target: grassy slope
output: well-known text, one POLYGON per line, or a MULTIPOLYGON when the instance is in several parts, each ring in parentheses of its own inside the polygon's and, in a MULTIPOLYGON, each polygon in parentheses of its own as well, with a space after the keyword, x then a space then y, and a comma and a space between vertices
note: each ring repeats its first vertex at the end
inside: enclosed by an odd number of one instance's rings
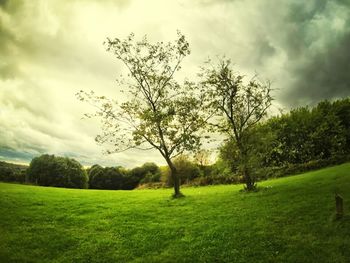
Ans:
POLYGON ((0 184, 0 262, 123 262, 127 261, 138 262, 350 262, 350 163, 297 176, 267 181, 259 184, 263 187, 269 187, 257 193, 250 194, 239 192, 240 186, 220 186, 193 188, 183 188, 186 198, 177 200, 170 199, 171 190, 102 191, 94 190, 81 190, 50 188, 10 184, 0 184), (334 191, 337 186, 344 198, 347 215, 339 221, 334 221, 334 191))

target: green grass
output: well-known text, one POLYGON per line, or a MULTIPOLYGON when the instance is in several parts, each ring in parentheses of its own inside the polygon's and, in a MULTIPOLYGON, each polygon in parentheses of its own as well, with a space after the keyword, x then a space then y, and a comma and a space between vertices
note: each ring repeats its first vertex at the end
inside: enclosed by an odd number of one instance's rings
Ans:
POLYGON ((170 199, 171 189, 161 190, 108 191, 64 189, 0 183, 0 262, 171 262, 342 262, 350 262, 350 163, 296 176, 267 181, 259 184, 262 189, 256 193, 240 193, 241 185, 182 188, 186 198, 170 199), (336 188, 343 195, 345 204, 345 216, 340 220, 335 220, 334 192, 336 188))

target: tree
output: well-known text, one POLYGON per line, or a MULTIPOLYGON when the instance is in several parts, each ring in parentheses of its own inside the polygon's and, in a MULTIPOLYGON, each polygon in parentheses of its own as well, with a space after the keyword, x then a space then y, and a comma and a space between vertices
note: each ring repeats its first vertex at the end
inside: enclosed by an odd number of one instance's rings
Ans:
POLYGON ((87 101, 97 107, 97 113, 87 117, 98 116, 103 122, 103 132, 95 138, 98 143, 111 145, 107 153, 119 152, 134 148, 143 150, 154 149, 158 150, 167 163, 174 183, 174 197, 181 197, 179 177, 172 159, 185 152, 197 149, 201 143, 199 131, 204 127, 205 121, 201 109, 203 100, 200 94, 196 94, 196 87, 194 83, 186 81, 181 85, 174 78, 175 73, 180 69, 183 59, 190 54, 189 44, 186 40, 184 35, 178 32, 178 37, 175 43, 168 43, 158 42, 154 44, 150 43, 145 36, 141 41, 135 41, 133 33, 123 40, 118 38, 106 40, 107 51, 112 52, 116 58, 123 63, 128 72, 128 78, 119 80, 120 88, 125 94, 125 101, 108 99, 104 96, 96 96, 94 92, 87 93, 81 90, 77 95, 80 100, 87 101))
POLYGON ((159 168, 155 163, 149 162, 142 165, 144 166, 141 167, 143 171, 143 177, 140 181, 141 184, 147 183, 158 182, 160 181, 161 173, 159 168))
POLYGON ((104 168, 97 164, 96 164, 92 166, 88 169, 89 183, 89 188, 94 189, 101 189, 99 179, 103 176, 104 170, 104 168))
POLYGON ((9 163, 0 161, 0 181, 7 182, 15 182, 24 183, 26 178, 26 174, 27 166, 9 163))
POLYGON ((249 143, 252 128, 266 115, 266 111, 271 105, 273 99, 271 95, 271 87, 269 82, 265 83, 259 82, 256 77, 247 82, 244 82, 244 76, 234 72, 231 66, 230 60, 221 59, 217 66, 212 66, 208 61, 209 67, 203 67, 200 75, 202 78, 202 84, 206 92, 209 104, 209 109, 215 118, 215 127, 219 132, 227 134, 237 147, 241 173, 242 173, 246 187, 248 191, 255 189, 256 185, 255 179, 252 175, 249 165, 251 156, 249 153, 250 148, 249 143))
POLYGON ((90 184, 90 188, 95 189, 102 189, 117 190, 124 189, 124 184, 126 180, 126 173, 124 173, 122 169, 118 167, 108 167, 104 168, 95 166, 90 172, 90 176, 91 180, 90 184))
POLYGON ((71 188, 87 188, 88 178, 86 172, 80 163, 73 159, 62 157, 57 157, 53 155, 44 154, 38 157, 34 158, 31 162, 27 171, 28 178, 29 182, 44 186, 66 187, 71 188))

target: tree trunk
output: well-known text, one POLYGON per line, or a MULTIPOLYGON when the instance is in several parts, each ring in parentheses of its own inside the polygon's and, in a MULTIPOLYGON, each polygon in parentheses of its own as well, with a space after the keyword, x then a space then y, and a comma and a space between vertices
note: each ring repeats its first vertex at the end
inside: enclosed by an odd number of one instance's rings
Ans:
POLYGON ((255 189, 255 182, 253 181, 251 176, 250 175, 248 170, 244 164, 243 173, 243 175, 244 181, 246 185, 246 189, 247 191, 251 191, 255 189))
POLYGON ((173 164, 170 168, 171 176, 173 181, 174 191, 174 195, 173 195, 175 198, 183 196, 182 195, 180 191, 180 179, 177 173, 177 170, 173 164))
POLYGON ((177 170, 175 166, 172 162, 170 158, 165 158, 167 162, 168 166, 170 170, 170 174, 172 179, 174 188, 174 192, 173 197, 176 198, 182 197, 184 196, 180 191, 180 179, 178 175, 177 170))
POLYGON ((246 185, 245 189, 248 191, 250 191, 254 190, 256 186, 254 181, 249 172, 247 165, 248 159, 246 151, 244 151, 243 147, 240 147, 241 164, 243 167, 242 171, 244 180, 244 182, 246 185))
POLYGON ((250 174, 248 169, 247 166, 248 159, 247 152, 243 145, 242 141, 236 136, 237 144, 239 152, 239 158, 240 164, 242 168, 242 173, 245 185, 246 185, 245 188, 247 191, 251 191, 255 189, 256 186, 254 181, 250 174))

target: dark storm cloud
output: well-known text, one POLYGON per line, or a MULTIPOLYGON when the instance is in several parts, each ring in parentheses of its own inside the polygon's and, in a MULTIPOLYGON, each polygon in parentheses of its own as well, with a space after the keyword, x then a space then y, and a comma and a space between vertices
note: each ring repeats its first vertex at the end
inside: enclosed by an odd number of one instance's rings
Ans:
POLYGON ((35 154, 26 152, 20 151, 6 147, 0 147, 0 160, 11 161, 30 162, 33 157, 35 157, 35 154))
POLYGON ((349 50, 350 44, 350 1, 323 0, 321 1, 315 1, 307 7, 306 2, 298 2, 291 5, 289 15, 287 19, 285 50, 288 56, 288 62, 287 66, 290 76, 295 79, 285 90, 281 98, 284 103, 293 106, 299 106, 305 104, 313 104, 325 99, 330 99, 350 96, 350 54, 349 50), (335 23, 338 19, 342 26, 339 28, 331 25, 335 23))
POLYGON ((318 53, 311 57, 308 63, 297 68, 294 73, 298 78, 292 89, 286 95, 291 96, 294 101, 299 101, 303 98, 307 98, 311 103, 315 103, 323 99, 341 98, 342 97, 350 96, 350 54, 349 50, 350 44, 350 33, 332 45, 327 47, 323 52, 318 53))
POLYGON ((288 108, 308 104, 313 104, 325 99, 332 99, 350 95, 350 45, 349 41, 350 35, 350 0, 307 0, 279 1, 269 0, 261 1, 237 0, 233 1, 227 0, 218 1, 204 0, 199 0, 194 2, 205 8, 202 12, 207 12, 214 7, 223 6, 221 16, 212 18, 206 30, 207 34, 201 34, 202 41, 201 48, 206 51, 209 46, 210 50, 220 54, 227 54, 239 67, 257 72, 264 77, 272 79, 274 87, 278 89, 277 102, 288 108), (239 23, 232 23, 234 15, 238 17, 239 23), (216 28, 212 32, 208 32, 210 28, 216 28), (228 15, 232 19, 225 20, 228 15), (230 44, 224 45, 225 40, 230 44), (210 41, 211 37, 217 41, 210 41))

